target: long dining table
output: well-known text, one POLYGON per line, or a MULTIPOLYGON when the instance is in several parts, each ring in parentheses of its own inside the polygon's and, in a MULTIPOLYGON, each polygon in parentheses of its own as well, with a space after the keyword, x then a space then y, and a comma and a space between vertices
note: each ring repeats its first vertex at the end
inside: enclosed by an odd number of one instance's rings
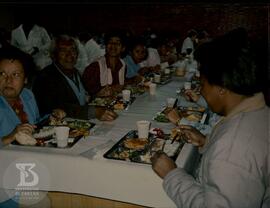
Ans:
MULTIPOLYGON (((141 120, 147 120, 151 121, 151 127, 161 128, 164 132, 169 132, 175 126, 171 123, 161 123, 152 119, 166 104, 166 98, 171 97, 178 98, 178 103, 188 105, 187 101, 176 93, 183 85, 187 77, 173 77, 169 83, 157 86, 157 90, 155 95, 150 95, 148 91, 136 97, 135 101, 126 109, 118 112, 119 115, 117 119, 111 122, 102 122, 95 119, 90 120, 96 124, 94 128, 90 130, 90 135, 81 139, 71 148, 57 148, 8 145, 0 150, 1 165, 0 166, 0 175, 2 176, 1 189, 13 189, 20 181, 20 170, 16 168, 16 164, 35 164, 33 170, 39 178, 37 188, 43 191, 69 193, 95 197, 102 199, 111 200, 148 207, 172 208, 176 207, 172 200, 165 193, 162 186, 162 179, 157 176, 152 169, 151 165, 118 160, 107 159, 102 156, 108 150, 128 132, 136 129, 136 121, 141 120)), ((184 168, 188 171, 192 170, 193 164, 197 156, 197 149, 189 144, 185 144, 176 160, 178 166, 184 168)))

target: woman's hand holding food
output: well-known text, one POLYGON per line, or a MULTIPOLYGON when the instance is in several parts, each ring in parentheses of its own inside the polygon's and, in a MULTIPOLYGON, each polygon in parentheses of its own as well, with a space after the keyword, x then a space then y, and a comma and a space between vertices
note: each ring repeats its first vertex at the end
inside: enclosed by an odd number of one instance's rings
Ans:
POLYGON ((181 125, 177 128, 179 128, 180 132, 183 136, 182 138, 184 138, 186 142, 190 143, 196 146, 201 147, 205 144, 205 141, 206 137, 199 131, 195 128, 191 126, 187 125, 181 125))
POLYGON ((16 126, 16 127, 13 131, 14 135, 15 134, 19 132, 22 132, 29 135, 33 135, 32 134, 34 131, 35 127, 36 126, 28 123, 22 123, 24 124, 20 124, 16 126))
POLYGON ((5 144, 9 144, 15 140, 18 135, 24 134, 30 136, 32 136, 32 134, 35 128, 35 125, 32 125, 28 123, 25 123, 17 125, 13 131, 8 135, 4 137, 3 136, 2 142, 5 144))

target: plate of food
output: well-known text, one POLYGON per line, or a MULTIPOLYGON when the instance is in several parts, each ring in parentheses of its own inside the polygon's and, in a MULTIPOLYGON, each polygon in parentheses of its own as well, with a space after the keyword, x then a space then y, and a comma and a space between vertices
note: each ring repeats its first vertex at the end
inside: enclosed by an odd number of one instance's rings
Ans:
POLYGON ((179 154, 182 148, 184 143, 180 141, 176 141, 172 143, 172 138, 170 134, 165 134, 162 136, 157 134, 149 133, 149 138, 138 138, 137 130, 131 130, 103 155, 105 158, 109 159, 126 161, 138 163, 151 164, 150 158, 152 157, 155 152, 161 150, 168 154, 171 158, 175 160, 179 154))
POLYGON ((188 107, 178 106, 179 115, 183 118, 184 118, 189 121, 196 122, 200 122, 204 114, 206 109, 203 107, 199 106, 195 107, 190 107, 192 106, 188 107))
MULTIPOLYGON (((26 141, 28 140, 29 141, 30 137, 30 136, 23 135, 19 135, 20 137, 18 141, 15 141, 11 144, 17 145, 47 147, 57 147, 54 128, 56 125, 50 125, 50 123, 49 119, 46 119, 41 122, 37 124, 37 127, 31 138, 31 143, 26 141), (22 142, 17 142, 20 141, 22 142)), ((71 118, 64 118, 61 123, 60 122, 57 126, 67 126, 71 129, 69 131, 68 146, 65 148, 70 148, 76 143, 83 137, 88 136, 90 132, 90 129, 94 127, 95 123, 91 122, 88 120, 83 120, 71 118)))
MULTIPOLYGON (((187 107, 179 106, 177 108, 179 115, 181 119, 186 119, 187 121, 196 122, 202 122, 202 120, 205 120, 205 116, 207 116, 208 115, 206 110, 207 109, 201 106, 191 106, 187 107)), ((158 122, 164 123, 168 123, 170 122, 165 113, 166 108, 164 108, 160 113, 159 111, 153 119, 154 120, 158 122)))
POLYGON ((89 103, 88 104, 88 105, 101 106, 103 107, 108 106, 116 99, 112 97, 97 97, 94 99, 89 103))
POLYGON ((130 90, 132 95, 139 95, 143 94, 146 90, 144 86, 140 85, 136 86, 130 86, 125 88, 129 90, 130 90))
POLYGON ((120 95, 110 104, 110 108, 112 108, 114 110, 122 110, 127 109, 127 107, 133 103, 135 101, 136 97, 132 96, 130 96, 130 100, 128 101, 124 101, 122 95, 120 95))
POLYGON ((165 123, 166 123, 170 122, 168 118, 166 117, 165 113, 162 112, 158 112, 154 118, 152 119, 158 122, 165 123))
POLYGON ((96 98, 91 102, 88 104, 91 105, 105 107, 109 108, 113 110, 123 110, 127 108, 131 103, 133 103, 136 98, 134 96, 130 96, 130 100, 128 101, 124 101, 122 97, 123 96, 119 94, 119 95, 112 97, 98 97, 96 98))
POLYGON ((91 122, 88 120, 77 119, 71 118, 65 118, 64 121, 68 127, 70 127, 69 137, 74 138, 80 136, 84 136, 84 137, 89 135, 90 133, 90 129, 92 129, 95 125, 95 123, 91 122))

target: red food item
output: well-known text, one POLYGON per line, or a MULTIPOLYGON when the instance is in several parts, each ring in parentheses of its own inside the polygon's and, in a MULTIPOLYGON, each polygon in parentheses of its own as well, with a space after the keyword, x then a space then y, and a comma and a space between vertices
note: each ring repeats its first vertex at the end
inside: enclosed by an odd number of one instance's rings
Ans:
POLYGON ((36 145, 39 146, 45 146, 45 139, 43 138, 40 138, 36 139, 37 141, 36 145))
POLYGON ((164 138, 164 132, 159 128, 154 128, 153 131, 156 131, 157 137, 162 138, 164 138))

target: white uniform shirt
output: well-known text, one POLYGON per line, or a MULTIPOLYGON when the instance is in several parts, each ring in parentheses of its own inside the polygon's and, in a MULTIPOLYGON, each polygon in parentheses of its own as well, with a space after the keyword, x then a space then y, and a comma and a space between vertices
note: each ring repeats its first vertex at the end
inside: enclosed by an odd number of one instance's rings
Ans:
POLYGON ((78 69, 79 73, 82 75, 85 69, 88 65, 89 63, 88 64, 88 59, 84 45, 79 41, 81 40, 75 39, 76 41, 77 46, 78 50, 78 54, 77 61, 75 65, 75 68, 78 69))
POLYGON ((105 50, 103 49, 101 49, 100 44, 99 46, 93 38, 89 40, 85 43, 85 48, 88 59, 88 64, 91 64, 92 63, 102 56, 106 55, 105 54, 105 50))
POLYGON ((181 53, 186 53, 188 48, 191 48, 193 52, 194 48, 194 45, 192 39, 189 37, 187 37, 183 42, 182 46, 181 53))
POLYGON ((11 38, 11 45, 12 45, 16 47, 29 54, 30 54, 34 51, 34 47, 37 47, 39 50, 39 52, 33 55, 33 57, 34 61, 38 68, 38 69, 42 69, 52 63, 52 61, 49 55, 49 48, 51 43, 51 39, 45 28, 35 25, 33 27, 30 31, 28 36, 27 38, 23 29, 22 25, 21 25, 13 30, 12 29, 11 38))
POLYGON ((95 61, 102 56, 106 55, 105 54, 105 50, 101 49, 101 47, 96 43, 94 39, 92 39, 88 40, 85 44, 81 43, 80 41, 76 39, 76 40, 78 47, 78 52, 79 50, 77 62, 75 66, 78 70, 81 75, 82 75, 84 71, 87 66, 95 61))
POLYGON ((160 65, 161 63, 160 55, 159 54, 157 49, 153 48, 148 48, 148 54, 147 59, 140 63, 138 64, 142 67, 153 67, 157 65, 160 65))

